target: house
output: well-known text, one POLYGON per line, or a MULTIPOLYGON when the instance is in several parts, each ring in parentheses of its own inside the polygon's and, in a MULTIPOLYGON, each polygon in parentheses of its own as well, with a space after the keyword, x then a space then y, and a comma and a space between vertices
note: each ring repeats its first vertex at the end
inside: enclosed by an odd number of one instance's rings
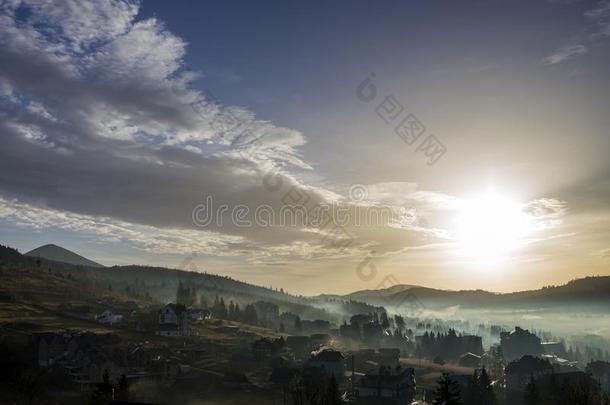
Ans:
MULTIPOLYGON (((566 385, 577 388, 583 396, 595 395, 594 393, 599 391, 599 383, 590 374, 580 371, 571 371, 569 372, 548 374, 536 379, 536 384, 541 392, 555 392, 560 387, 566 387, 566 385)), ((586 402, 572 402, 575 403, 603 403, 601 402, 586 402)))
POLYGON ((539 356, 543 354, 543 348, 541 344, 541 340, 535 334, 516 326, 513 331, 507 332, 501 332, 501 343, 500 343, 504 357, 508 361, 519 359, 523 356, 528 355, 535 356, 539 356))
POLYGON ((523 391, 532 378, 536 379, 547 374, 553 374, 553 366, 547 361, 533 356, 525 355, 519 361, 514 361, 508 364, 505 369, 506 390, 523 391))
POLYGON ((413 401, 415 390, 415 373, 413 368, 405 368, 400 366, 394 367, 383 367, 367 372, 359 381, 356 388, 356 397, 364 399, 371 399, 375 398, 376 403, 385 399, 384 403, 406 404, 413 401))
POLYGON ((309 336, 288 336, 286 339, 286 346, 294 353, 295 357, 300 358, 306 358, 310 354, 312 349, 311 344, 311 340, 309 336))
POLYGON ((169 337, 185 337, 190 336, 190 330, 187 310, 185 306, 181 304, 175 304, 171 303, 159 310, 158 325, 157 335, 169 337))
POLYGON ((461 355, 458 362, 459 366, 474 368, 479 368, 481 365, 482 358, 480 356, 470 352, 461 355))
POLYGON ((345 371, 345 359, 341 352, 328 348, 324 348, 312 353, 309 363, 311 367, 319 369, 327 375, 333 375, 338 379, 343 378, 345 371))
POLYGON ((98 321, 101 323, 112 325, 116 323, 121 322, 123 319, 123 315, 119 314, 114 311, 110 309, 106 309, 102 314, 98 316, 98 321))
POLYGON ((205 319, 210 319, 208 318, 212 315, 211 314, 209 310, 195 309, 189 309, 188 311, 189 319, 194 322, 201 321, 205 319))
POLYGON ((252 345, 252 351, 255 358, 260 359, 264 359, 269 358, 280 350, 284 346, 284 342, 282 338, 274 340, 267 338, 262 338, 255 341, 252 345))
POLYGON ((351 339, 356 340, 360 340, 361 338, 361 329, 359 325, 360 324, 350 324, 344 323, 344 324, 340 326, 339 331, 340 336, 351 339))
POLYGON ((576 361, 570 361, 566 359, 554 355, 545 354, 540 357, 545 360, 546 360, 553 365, 555 372, 567 372, 578 371, 578 368, 576 367, 577 363, 576 361))
POLYGON ((554 355, 558 357, 563 358, 567 357, 567 353, 565 349, 565 345, 562 342, 549 341, 541 343, 542 349, 544 354, 550 355, 554 355))

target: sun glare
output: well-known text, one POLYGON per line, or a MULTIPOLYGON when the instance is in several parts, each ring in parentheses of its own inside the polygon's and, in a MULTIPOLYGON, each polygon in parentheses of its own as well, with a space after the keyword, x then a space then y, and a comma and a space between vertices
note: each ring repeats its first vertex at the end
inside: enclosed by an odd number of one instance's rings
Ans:
POLYGON ((471 200, 467 200, 462 203, 456 222, 456 240, 458 244, 460 253, 479 262, 488 263, 498 262, 508 257, 509 253, 517 247, 531 230, 532 225, 529 217, 522 209, 521 205, 493 192, 488 192, 482 196, 471 200))

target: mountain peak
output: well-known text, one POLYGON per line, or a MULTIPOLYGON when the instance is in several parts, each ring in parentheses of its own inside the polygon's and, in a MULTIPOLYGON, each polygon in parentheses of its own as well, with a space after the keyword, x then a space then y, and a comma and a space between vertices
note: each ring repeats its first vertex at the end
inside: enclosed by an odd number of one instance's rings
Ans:
POLYGON ((86 258, 60 246, 53 244, 46 244, 35 249, 29 252, 25 253, 26 256, 43 258, 49 260, 71 264, 92 267, 104 267, 104 266, 86 258))

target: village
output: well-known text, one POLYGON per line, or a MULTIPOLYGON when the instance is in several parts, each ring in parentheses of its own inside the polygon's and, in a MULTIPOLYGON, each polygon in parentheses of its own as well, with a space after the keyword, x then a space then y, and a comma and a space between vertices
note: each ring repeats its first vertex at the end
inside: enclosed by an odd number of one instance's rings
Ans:
MULTIPOLYGON (((74 397, 160 403, 159 398, 180 398, 187 390, 189 397, 213 398, 228 390, 236 390, 255 398, 263 398, 261 403, 288 405, 323 393, 338 403, 369 404, 433 404, 439 379, 447 378, 464 399, 472 390, 473 378, 486 386, 498 403, 521 403, 534 383, 541 390, 554 384, 576 384, 599 389, 598 395, 610 392, 610 362, 594 361, 584 364, 566 359, 569 355, 562 342, 543 342, 534 334, 521 328, 501 332, 500 343, 484 351, 481 336, 457 333, 453 328, 441 333, 431 324, 418 323, 411 326, 400 316, 388 317, 387 313, 357 314, 340 326, 321 320, 305 320, 292 313, 280 313, 277 305, 262 301, 247 306, 254 319, 235 319, 235 305, 230 301, 231 315, 222 309, 224 299, 216 297, 214 307, 198 308, 171 303, 157 309, 155 314, 140 314, 137 308, 107 309, 90 320, 112 328, 107 334, 75 330, 35 333, 31 337, 37 356, 37 365, 42 369, 52 369, 68 378, 74 397)), ((78 311, 73 306, 64 305, 62 311, 78 311)))

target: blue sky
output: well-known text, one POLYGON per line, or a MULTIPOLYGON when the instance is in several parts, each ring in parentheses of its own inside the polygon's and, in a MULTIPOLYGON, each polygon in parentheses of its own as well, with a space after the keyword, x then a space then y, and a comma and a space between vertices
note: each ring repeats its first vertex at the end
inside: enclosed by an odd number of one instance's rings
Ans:
POLYGON ((395 274, 403 283, 508 290, 528 288, 590 274, 607 273, 610 242, 608 231, 610 92, 610 3, 606 1, 438 1, 238 2, 101 1, 40 3, 15 0, 2 4, 0 87, 1 140, 0 173, 0 241, 26 251, 44 243, 57 243, 105 264, 144 263, 174 267, 195 251, 200 269, 306 293, 340 292, 373 287, 354 277, 354 268, 373 251, 382 275, 395 274), (305 227, 240 227, 230 222, 205 228, 193 223, 192 213, 210 195, 216 204, 281 207, 284 194, 293 189, 310 196, 312 201, 352 210, 387 207, 414 211, 415 223, 384 223, 366 227, 346 224, 352 243, 343 252, 328 246, 321 231, 305 227), (426 128, 422 140, 434 135, 447 151, 431 165, 416 143, 408 145, 394 132, 395 124, 410 113, 426 128), (257 147, 243 143, 243 130, 218 128, 218 117, 235 118, 259 137, 257 147), (388 124, 378 114, 381 102, 391 96, 402 108, 399 120, 388 124), (470 217, 467 228, 478 230, 474 257, 463 254, 465 239, 457 224, 470 217), (368 104, 357 97, 356 88, 373 71, 377 98, 368 104), (482 252, 498 250, 484 242, 496 238, 505 248, 501 260, 481 264, 482 252), (514 214, 512 208, 527 216, 528 227, 516 231, 502 219, 514 214), (266 190, 261 180, 270 172, 284 180, 279 191, 266 190), (489 210, 489 217, 468 216, 485 201, 506 211, 489 210), (356 202, 349 191, 362 185, 368 197, 356 202), (513 241, 499 236, 515 233, 513 241), (490 191, 502 197, 488 199, 490 191))

